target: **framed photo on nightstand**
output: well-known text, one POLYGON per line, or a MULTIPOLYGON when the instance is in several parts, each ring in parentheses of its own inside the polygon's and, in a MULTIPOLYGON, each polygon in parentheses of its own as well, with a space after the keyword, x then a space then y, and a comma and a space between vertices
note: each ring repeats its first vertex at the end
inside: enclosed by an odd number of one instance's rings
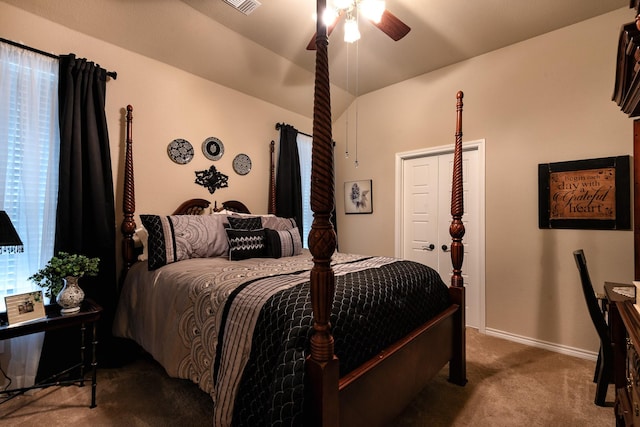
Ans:
POLYGON ((42 291, 35 291, 27 293, 9 296, 5 297, 5 301, 6 305, 8 322, 10 326, 15 324, 47 317, 46 316, 42 291))

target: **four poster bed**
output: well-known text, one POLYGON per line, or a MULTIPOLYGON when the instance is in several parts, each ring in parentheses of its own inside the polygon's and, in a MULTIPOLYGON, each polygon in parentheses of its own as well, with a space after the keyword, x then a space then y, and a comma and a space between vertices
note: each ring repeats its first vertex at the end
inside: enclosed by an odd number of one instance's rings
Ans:
MULTIPOLYGON (((314 106, 311 205, 315 217, 309 236, 309 252, 301 250, 295 222, 272 215, 246 215, 247 209, 240 201, 224 202, 220 213, 202 214, 209 203, 201 198, 185 202, 171 216, 140 215, 149 237, 147 261, 139 262, 133 239, 136 232, 132 142, 132 107, 128 105, 124 187, 123 256, 128 270, 114 324, 114 334, 135 340, 160 363, 170 376, 191 379, 212 396, 215 404, 214 425, 311 425, 328 426, 383 425, 393 420, 440 369, 449 363, 449 381, 461 385, 466 384, 464 290, 461 269, 463 257, 462 142, 462 92, 458 93, 452 197, 451 251, 453 270, 450 286, 446 286, 435 271, 421 264, 385 257, 361 256, 336 252, 336 237, 329 218, 334 207, 333 158, 329 96, 326 30, 319 24, 314 106)), ((274 168, 271 164, 270 193, 274 192, 274 168)), ((318 9, 324 8, 324 0, 318 0, 318 9)))

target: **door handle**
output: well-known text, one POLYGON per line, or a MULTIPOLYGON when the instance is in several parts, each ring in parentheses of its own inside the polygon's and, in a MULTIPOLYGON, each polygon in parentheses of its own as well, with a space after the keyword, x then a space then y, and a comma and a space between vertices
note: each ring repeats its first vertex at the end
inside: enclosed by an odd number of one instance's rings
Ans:
POLYGON ((422 249, 428 251, 433 251, 435 249, 435 245, 432 243, 427 243, 427 245, 423 246, 422 249))
POLYGON ((450 252, 451 249, 445 244, 444 243, 441 247, 442 251, 445 252, 450 252))

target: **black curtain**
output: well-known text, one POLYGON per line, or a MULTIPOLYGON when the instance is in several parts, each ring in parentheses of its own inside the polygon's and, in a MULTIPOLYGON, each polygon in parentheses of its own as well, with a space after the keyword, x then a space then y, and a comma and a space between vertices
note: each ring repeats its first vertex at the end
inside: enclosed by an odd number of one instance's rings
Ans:
MULTIPOLYGON (((60 151, 58 200, 56 223, 55 253, 62 251, 100 258, 98 277, 83 277, 80 282, 86 298, 90 298, 102 306, 103 310, 98 327, 98 349, 99 363, 103 366, 110 364, 109 353, 113 351, 111 329, 116 303, 115 226, 115 213, 113 183, 109 141, 105 110, 106 71, 93 63, 70 54, 59 57, 59 105, 60 151)), ((48 333, 45 339, 39 375, 46 375, 49 364, 54 371, 61 349, 53 351, 58 357, 51 357, 49 346, 58 347, 64 337, 51 338, 48 333), (46 360, 53 363, 42 363, 46 360)), ((71 346, 73 351, 77 352, 77 347, 71 346)))
POLYGON ((300 164, 297 143, 298 130, 291 126, 286 124, 280 124, 280 142, 278 164, 276 175, 276 212, 279 217, 294 218, 299 228, 302 237, 305 234, 302 226, 302 197, 300 168, 300 164))

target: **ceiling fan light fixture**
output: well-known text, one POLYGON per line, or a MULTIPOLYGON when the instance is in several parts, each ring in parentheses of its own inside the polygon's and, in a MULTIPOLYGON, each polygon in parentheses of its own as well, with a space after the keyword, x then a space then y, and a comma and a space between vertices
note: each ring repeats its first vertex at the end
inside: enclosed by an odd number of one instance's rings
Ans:
POLYGON ((350 16, 345 20, 344 27, 344 41, 349 43, 353 43, 358 40, 359 40, 361 36, 356 19, 350 16))
MULTIPOLYGON (((329 36, 341 18, 345 17, 345 26, 344 41, 352 43, 360 39, 360 33, 358 27, 358 22, 360 17, 360 13, 376 27, 393 40, 397 41, 403 38, 410 32, 411 28, 398 18, 386 9, 386 5, 384 0, 327 0, 327 6, 321 17, 315 16, 316 23, 323 22, 326 27, 326 35, 329 36), (335 19, 329 18, 333 16, 337 17, 335 19), (324 21, 316 21, 321 18, 324 21)), ((307 50, 316 50, 316 39, 318 34, 316 33, 312 38, 307 45, 307 50)))
POLYGON ((385 1, 383 0, 361 0, 358 7, 361 13, 367 18, 376 23, 380 23, 383 14, 386 8, 385 1))

